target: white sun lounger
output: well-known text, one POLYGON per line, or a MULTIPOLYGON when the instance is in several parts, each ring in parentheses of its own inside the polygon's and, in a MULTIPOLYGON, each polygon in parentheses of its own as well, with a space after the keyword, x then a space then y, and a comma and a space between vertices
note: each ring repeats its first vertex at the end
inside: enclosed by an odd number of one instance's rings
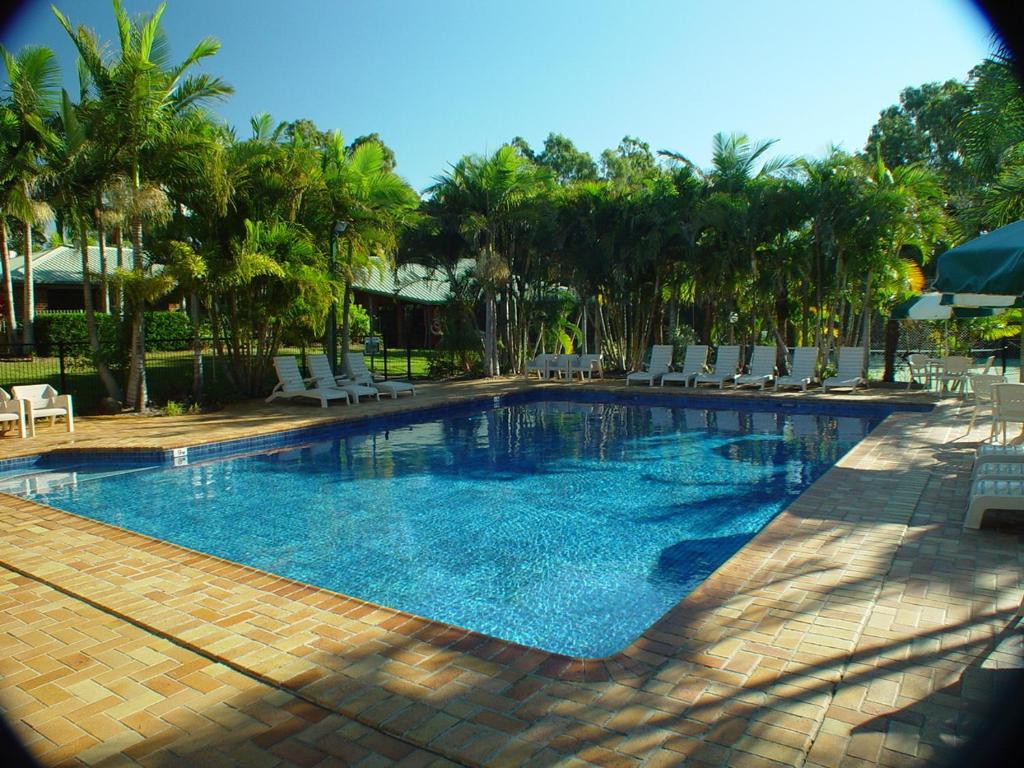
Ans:
POLYGON ((777 391, 781 387, 788 387, 799 386, 802 391, 806 391, 809 385, 815 381, 817 376, 817 367, 818 351, 817 347, 796 347, 793 352, 789 374, 776 377, 773 390, 777 391))
POLYGON ((687 345, 681 370, 664 374, 661 379, 662 388, 666 382, 682 381, 684 387, 691 386, 695 377, 706 370, 707 357, 709 349, 707 345, 687 345))
POLYGON ((661 378, 670 370, 672 359, 673 349, 672 345, 652 345, 650 360, 644 370, 627 373, 626 380, 627 387, 631 382, 645 382, 651 387, 656 381, 660 382, 661 378))
POLYGON ((274 365, 278 378, 278 382, 271 394, 265 399, 268 403, 276 399, 291 399, 300 397, 320 400, 321 407, 327 408, 329 400, 343 400, 346 404, 350 402, 349 394, 344 390, 333 387, 320 387, 308 388, 302 376, 296 360, 292 355, 274 357, 274 365))
POLYGON ((602 362, 603 358, 603 354, 585 353, 570 358, 567 363, 566 372, 567 377, 571 382, 578 373, 581 381, 592 380, 595 371, 600 378, 604 379, 602 362))
POLYGON ((718 384, 720 389, 724 388, 724 384, 736 378, 739 365, 740 346, 719 346, 713 372, 697 375, 694 380, 695 386, 705 383, 718 384))
POLYGON ((734 388, 757 385, 762 391, 768 383, 776 376, 776 346, 755 346, 749 363, 748 373, 737 375, 733 382, 734 388))
POLYGON ((550 366, 558 359, 558 354, 542 353, 527 362, 525 368, 525 376, 528 380, 531 372, 536 372, 540 380, 548 379, 551 374, 550 366))
POLYGON ((865 349, 861 347, 844 347, 840 349, 837 367, 837 375, 826 379, 822 383, 823 390, 827 392, 828 388, 847 387, 851 388, 851 393, 856 391, 857 385, 866 386, 866 380, 863 375, 866 359, 865 349))
POLYGON ((979 529, 985 511, 994 509, 1024 512, 1024 480, 990 479, 978 479, 972 484, 967 512, 964 523, 964 528, 979 529))
POLYGON ((977 461, 972 471, 972 482, 979 479, 1011 479, 1024 480, 1024 461, 977 461))
POLYGON ((379 390, 374 386, 359 383, 344 376, 336 376, 332 371, 327 356, 323 354, 307 354, 306 361, 312 378, 318 387, 334 387, 346 391, 353 403, 358 403, 360 397, 373 397, 379 401, 379 390))
POLYGON ((360 353, 354 353, 350 352, 345 355, 345 368, 349 377, 358 384, 372 386, 384 394, 389 394, 392 399, 397 399, 400 393, 406 392, 415 398, 415 386, 407 382, 396 380, 388 380, 376 381, 372 374, 366 366, 364 356, 360 353))
POLYGON ((25 414, 29 435, 35 437, 35 420, 42 418, 49 418, 52 426, 58 416, 66 417, 66 424, 67 432, 74 432, 74 419, 71 395, 60 395, 50 384, 39 384, 37 385, 20 385, 12 387, 12 395, 14 399, 25 401, 25 414))
POLYGON ((20 438, 27 438, 25 407, 24 401, 12 398, 6 391, 0 388, 0 422, 16 422, 18 427, 20 438))

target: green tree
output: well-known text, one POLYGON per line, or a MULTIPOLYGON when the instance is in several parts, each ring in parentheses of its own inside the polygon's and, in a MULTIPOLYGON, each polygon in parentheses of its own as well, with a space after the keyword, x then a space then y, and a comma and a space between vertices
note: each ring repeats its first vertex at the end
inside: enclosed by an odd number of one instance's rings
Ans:
POLYGON ((543 150, 536 158, 536 162, 541 165, 550 168, 556 180, 561 184, 566 184, 582 181, 595 181, 598 177, 597 166, 590 154, 576 148, 571 140, 560 134, 550 133, 544 142, 543 150))
MULTIPOLYGON (((189 130, 194 124, 190 117, 207 102, 227 96, 232 90, 219 79, 206 74, 188 74, 201 61, 217 53, 219 42, 208 37, 195 46, 182 62, 174 65, 169 60, 169 46, 160 21, 165 7, 162 3, 152 15, 132 19, 117 0, 112 0, 120 50, 111 58, 90 29, 75 26, 55 8, 55 15, 76 46, 97 105, 93 135, 101 135, 118 150, 113 159, 127 181, 129 203, 127 211, 134 256, 135 282, 121 281, 123 285, 142 286, 145 268, 143 257, 143 228, 148 214, 157 214, 160 209, 159 190, 168 168, 187 168, 187 157, 193 149, 196 136, 189 130)), ((146 404, 144 301, 147 291, 138 290, 133 304, 131 357, 127 395, 128 404, 141 411, 146 404)))
POLYGON ((32 322, 34 315, 34 277, 32 267, 32 247, 33 227, 52 220, 52 209, 36 197, 36 188, 43 169, 43 156, 48 147, 54 143, 55 138, 48 122, 58 105, 60 72, 52 51, 46 47, 28 46, 15 55, 0 46, 7 77, 7 92, 4 98, 5 168, 0 173, 2 212, 4 219, 0 247, 5 265, 5 284, 9 279, 9 258, 7 254, 6 216, 11 215, 21 222, 24 263, 23 322, 23 342, 32 343, 32 322))
POLYGON ((615 150, 605 149, 600 156, 601 177, 619 186, 635 186, 643 181, 658 176, 658 169, 648 143, 627 135, 621 141, 615 150))
MULTIPOLYGON (((506 287, 513 273, 511 264, 523 246, 531 227, 536 221, 534 204, 539 196, 548 190, 552 182, 549 171, 532 163, 510 145, 505 145, 489 157, 467 156, 458 161, 449 172, 439 178, 429 191, 436 204, 458 220, 459 233, 476 262, 475 275, 483 287, 485 304, 484 367, 486 376, 500 375, 496 297, 506 287)), ((517 355, 512 352, 513 366, 517 355)))

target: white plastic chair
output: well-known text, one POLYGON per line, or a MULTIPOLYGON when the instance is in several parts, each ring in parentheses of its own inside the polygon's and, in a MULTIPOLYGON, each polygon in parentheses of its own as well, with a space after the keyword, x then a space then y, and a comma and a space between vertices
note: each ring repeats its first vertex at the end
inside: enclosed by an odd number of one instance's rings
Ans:
POLYGON ((970 376, 971 390, 973 394, 974 406, 970 423, 968 429, 968 434, 974 427, 978 416, 982 409, 986 409, 991 413, 993 408, 992 399, 992 387, 997 384, 1006 383, 1004 376, 993 374, 974 374, 970 376))
POLYGON ((68 433, 74 432, 74 421, 72 399, 70 395, 61 395, 49 384, 21 385, 12 387, 12 395, 14 399, 25 401, 25 415, 30 436, 35 436, 35 420, 42 418, 49 418, 51 425, 54 425, 57 417, 65 417, 68 433))
POLYGON ((720 389, 724 388, 724 384, 735 379, 738 372, 740 350, 739 346, 719 346, 716 359, 712 372, 698 375, 694 378, 695 386, 705 383, 718 384, 720 389))
POLYGON ((333 387, 318 386, 313 388, 308 387, 300 372, 296 359, 290 355, 274 357, 274 365, 278 381, 270 395, 266 398, 265 402, 270 402, 276 399, 310 398, 319 400, 323 408, 327 408, 329 400, 343 400, 347 405, 350 401, 349 394, 344 390, 333 387))
POLYGON ((684 360, 680 370, 666 373, 661 379, 661 387, 667 382, 682 381, 684 387, 689 387, 693 382, 696 376, 706 371, 707 359, 709 347, 705 345, 688 345, 684 355, 684 360))
POLYGON ((855 392, 858 385, 866 386, 866 380, 864 376, 864 371, 866 359, 866 350, 861 347, 840 347, 836 375, 826 379, 822 382, 823 391, 827 392, 830 387, 850 387, 851 393, 855 392))
POLYGON ((781 387, 799 386, 802 391, 806 391, 809 385, 817 380, 818 347, 796 347, 793 352, 789 374, 776 377, 773 388, 776 392, 781 387))
POLYGON ((0 422, 4 422, 4 428, 6 429, 6 422, 16 422, 18 427, 19 435, 23 439, 27 437, 26 422, 25 404, 23 400, 15 399, 0 387, 0 422))
POLYGON ((1012 422, 1024 424, 1024 383, 998 383, 991 386, 993 421, 991 435, 993 439, 997 436, 1000 424, 1002 426, 1003 438, 1002 442, 1006 443, 1007 431, 1007 425, 1012 422))
POLYGON ((643 370, 628 373, 626 377, 627 386, 633 382, 645 382, 650 386, 661 379, 670 369, 672 361, 673 347, 669 345, 652 345, 649 361, 643 370))
POLYGON ((932 375, 931 360, 927 355, 918 353, 908 355, 907 359, 909 370, 907 389, 911 388, 915 380, 920 381, 926 389, 930 388, 932 375))
POLYGON ((733 382, 734 388, 756 385, 762 390, 776 376, 776 346, 755 346, 750 360, 747 373, 736 376, 733 382))
POLYGON ((965 356, 949 356, 942 359, 942 369, 935 377, 942 391, 959 388, 961 397, 965 396, 968 379, 973 363, 973 359, 965 356))
POLYGON ((363 354, 356 352, 350 352, 345 354, 345 367, 347 375, 357 384, 371 386, 385 394, 389 394, 392 399, 397 399, 399 394, 407 392, 415 397, 415 386, 408 382, 393 380, 376 381, 372 373, 366 366, 363 354))

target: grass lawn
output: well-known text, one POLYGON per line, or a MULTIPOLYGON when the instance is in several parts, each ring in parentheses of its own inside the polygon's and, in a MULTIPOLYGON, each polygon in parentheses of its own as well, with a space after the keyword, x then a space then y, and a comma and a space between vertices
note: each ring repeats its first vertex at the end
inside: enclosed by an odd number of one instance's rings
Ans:
MULTIPOLYGON (((151 401, 159 406, 169 401, 185 402, 190 399, 192 376, 192 350, 151 351, 146 354, 147 382, 151 401)), ((68 357, 65 361, 63 390, 76 397, 76 408, 83 414, 98 412, 100 401, 106 394, 91 361, 83 357, 76 358, 68 357)), ((62 389, 60 360, 56 357, 38 357, 0 360, 0 387, 8 389, 17 384, 49 383, 58 389, 62 389)), ((203 356, 206 398, 214 402, 226 402, 234 398, 221 366, 214 365, 214 357, 208 349, 203 356)), ((405 350, 388 351, 387 378, 406 378, 408 368, 405 350)), ((410 352, 412 378, 425 378, 429 372, 429 350, 418 349, 410 352)), ((384 357, 379 355, 366 358, 367 366, 377 375, 384 375, 384 357)), ((279 354, 294 354, 299 358, 304 350, 294 347, 281 349, 279 354)), ((115 376, 123 386, 125 375, 123 369, 114 369, 115 376)), ((352 352, 363 351, 361 347, 352 347, 352 352)), ((267 385, 268 391, 273 383, 272 379, 267 385)))

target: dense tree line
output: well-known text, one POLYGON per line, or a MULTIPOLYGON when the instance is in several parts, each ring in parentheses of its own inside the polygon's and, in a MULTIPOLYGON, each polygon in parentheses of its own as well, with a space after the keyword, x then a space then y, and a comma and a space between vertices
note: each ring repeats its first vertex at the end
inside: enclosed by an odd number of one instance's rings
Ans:
POLYGON ((159 7, 151 16, 131 17, 113 0, 119 38, 113 47, 54 11, 79 53, 80 88, 74 95, 62 90, 54 55, 40 46, 2 53, 8 81, 0 108, 0 247, 6 327, 12 340, 32 341, 32 251, 50 222, 82 252, 86 314, 96 363, 111 398, 140 409, 145 405, 145 305, 175 287, 185 296, 196 342, 195 392, 202 391, 199 330, 208 321, 233 386, 243 395, 258 395, 274 353, 284 341, 321 336, 331 306, 340 308, 342 344, 347 344, 353 282, 369 271, 391 269, 397 260, 428 264, 448 274, 454 296, 442 313, 441 342, 469 370, 479 363, 487 374, 516 371, 538 350, 585 348, 602 351, 613 366, 636 367, 651 342, 765 342, 832 346, 868 343, 873 319, 923 282, 921 269, 937 251, 977 232, 1024 216, 1024 97, 1005 57, 995 56, 973 70, 968 81, 910 87, 879 119, 862 153, 832 150, 817 160, 771 157, 772 142, 729 133, 714 136, 711 166, 703 169, 677 150, 659 150, 630 135, 595 159, 564 136, 551 133, 538 150, 518 136, 489 156, 467 155, 443 172, 421 197, 396 174, 396 156, 375 133, 346 143, 338 131, 323 131, 307 120, 276 122, 264 113, 253 118, 246 136, 238 136, 208 110, 232 88, 195 68, 220 48, 215 39, 202 40, 181 63, 170 62, 159 7), (125 388, 107 369, 95 329, 91 281, 99 281, 102 308, 120 311, 131 325, 131 366, 125 388), (22 318, 15 317, 9 253, 13 247, 26 257, 22 318), (86 262, 88 243, 100 245, 100 272, 91 276, 86 262))

